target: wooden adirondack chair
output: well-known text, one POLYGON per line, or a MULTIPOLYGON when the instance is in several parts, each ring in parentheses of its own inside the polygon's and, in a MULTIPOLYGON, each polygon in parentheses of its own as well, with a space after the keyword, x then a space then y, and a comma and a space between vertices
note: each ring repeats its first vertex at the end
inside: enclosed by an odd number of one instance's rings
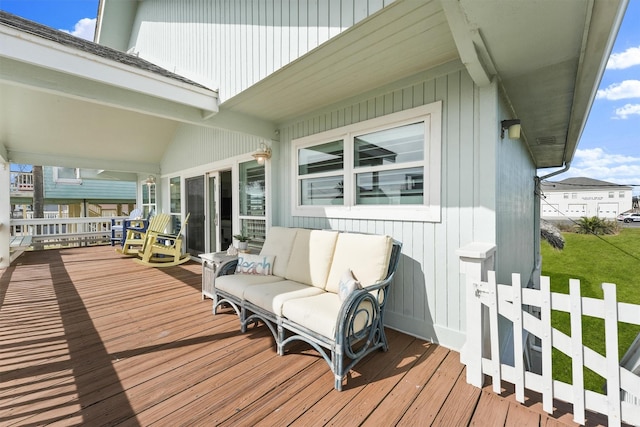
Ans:
POLYGON ((136 261, 144 265, 155 267, 165 267, 179 265, 191 259, 189 253, 183 254, 182 251, 183 233, 188 222, 190 213, 188 213, 177 234, 173 235, 169 234, 151 232, 146 235, 147 240, 144 246, 138 253, 139 257, 136 261))
POLYGON ((171 217, 169 214, 161 213, 154 216, 149 220, 149 224, 145 232, 141 232, 140 230, 132 229, 127 230, 127 233, 125 241, 121 248, 116 248, 116 251, 124 255, 131 256, 137 256, 140 248, 144 249, 149 234, 158 233, 163 233, 170 222, 171 217))

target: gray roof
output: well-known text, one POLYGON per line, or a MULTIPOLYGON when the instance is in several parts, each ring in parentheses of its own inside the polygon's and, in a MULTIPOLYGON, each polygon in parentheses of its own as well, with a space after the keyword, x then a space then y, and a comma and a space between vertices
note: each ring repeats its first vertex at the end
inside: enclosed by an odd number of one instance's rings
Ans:
POLYGON ((556 182, 548 181, 543 182, 541 186, 544 191, 582 191, 610 189, 619 190, 632 190, 632 187, 585 177, 576 177, 572 178, 568 178, 564 180, 556 182))
POLYGON ((39 37, 48 40, 85 52, 156 74, 194 86, 206 89, 210 89, 199 84, 167 70, 141 58, 83 39, 77 37, 70 34, 23 18, 5 11, 0 10, 0 25, 4 25, 39 37))

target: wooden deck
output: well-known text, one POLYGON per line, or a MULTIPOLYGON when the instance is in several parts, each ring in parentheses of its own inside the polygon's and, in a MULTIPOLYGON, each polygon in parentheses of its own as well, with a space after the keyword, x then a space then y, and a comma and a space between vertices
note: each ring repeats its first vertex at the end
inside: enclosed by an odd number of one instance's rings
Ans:
POLYGON ((561 412, 548 417, 534 398, 520 406, 509 392, 501 396, 467 385, 458 353, 389 329, 390 351, 372 355, 353 370, 343 392, 335 391, 328 366, 315 352, 301 345, 293 348, 283 358, 276 355, 274 342, 264 325, 241 335, 237 318, 232 312, 211 316, 211 300, 200 300, 201 266, 193 262, 163 270, 144 267, 115 253, 111 246, 27 252, 9 268, 0 271, 0 425, 127 425, 235 425, 302 425, 371 426, 410 425, 548 426, 571 423, 571 416, 561 412))

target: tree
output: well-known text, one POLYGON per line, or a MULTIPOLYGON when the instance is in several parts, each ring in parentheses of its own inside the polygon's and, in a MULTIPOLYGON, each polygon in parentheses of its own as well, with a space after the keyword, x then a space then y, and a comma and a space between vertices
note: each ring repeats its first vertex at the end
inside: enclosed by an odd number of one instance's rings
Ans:
POLYGON ((33 181, 34 189, 33 200, 34 202, 33 206, 34 218, 44 218, 44 199, 43 176, 43 170, 42 166, 33 166, 32 172, 33 174, 33 181))

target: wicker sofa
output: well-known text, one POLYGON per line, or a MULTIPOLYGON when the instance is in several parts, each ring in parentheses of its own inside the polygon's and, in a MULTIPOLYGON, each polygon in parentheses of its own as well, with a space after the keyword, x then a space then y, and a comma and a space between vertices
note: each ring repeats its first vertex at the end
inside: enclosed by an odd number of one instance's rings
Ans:
POLYGON ((259 255, 252 256, 241 254, 235 264, 228 264, 215 279, 213 313, 217 313, 219 307, 228 303, 240 317, 241 329, 244 333, 248 325, 261 320, 268 326, 276 340, 278 355, 284 355, 286 344, 298 340, 307 342, 321 354, 334 373, 336 390, 341 390, 343 381, 350 369, 364 357, 376 349, 387 350, 388 346, 384 330, 383 317, 389 287, 398 263, 402 245, 388 236, 295 228, 272 227, 259 255))

